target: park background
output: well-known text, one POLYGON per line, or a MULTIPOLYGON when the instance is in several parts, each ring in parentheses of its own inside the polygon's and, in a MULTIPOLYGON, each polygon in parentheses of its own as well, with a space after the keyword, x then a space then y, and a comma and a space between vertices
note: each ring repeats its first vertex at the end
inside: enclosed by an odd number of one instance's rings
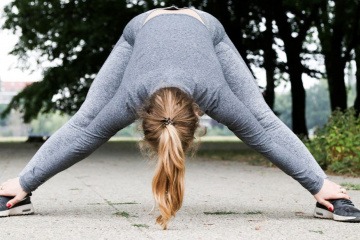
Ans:
MULTIPOLYGON (((272 1, 260 0, 219 0, 167 1, 145 0, 141 1, 129 0, 63 0, 58 1, 22 0, 7 0, 1 2, 1 37, 2 53, 0 79, 0 111, 2 117, 0 121, 0 137, 12 137, 49 136, 68 120, 80 107, 93 80, 128 22, 135 16, 150 9, 175 5, 179 7, 194 7, 210 13, 220 20, 229 36, 251 70, 267 103, 285 124, 304 140, 324 169, 331 165, 329 161, 335 161, 338 165, 345 157, 345 162, 332 168, 337 169, 352 168, 351 173, 360 172, 360 129, 358 117, 360 110, 360 59, 360 0, 276 0, 272 1), (320 135, 318 142, 306 140, 309 136, 313 139, 320 135), (23 72, 15 79, 10 73, 23 72), (339 110, 334 118, 329 118, 334 110, 339 110)), ((208 136, 234 136, 228 129, 205 115, 201 121, 208 129, 208 136)), ((118 132, 115 137, 142 137, 136 123, 118 132)))

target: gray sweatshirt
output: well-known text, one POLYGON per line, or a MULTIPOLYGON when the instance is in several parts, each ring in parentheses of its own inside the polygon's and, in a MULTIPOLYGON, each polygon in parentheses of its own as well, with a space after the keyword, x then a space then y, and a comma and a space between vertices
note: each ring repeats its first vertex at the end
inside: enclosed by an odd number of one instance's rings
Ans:
POLYGON ((208 13, 194 9, 205 24, 193 17, 185 14, 163 14, 153 17, 143 25, 146 18, 152 11, 148 11, 133 18, 126 26, 122 35, 96 77, 81 108, 71 119, 45 142, 20 174, 20 184, 26 192, 33 191, 51 177, 85 158, 117 132, 136 120, 138 110, 149 96, 158 89, 164 87, 178 87, 193 97, 202 110, 212 118, 225 125, 238 137, 251 147, 263 154, 287 174, 296 180, 312 194, 316 194, 321 188, 326 176, 315 160, 303 144, 273 113, 264 100, 252 75, 218 20, 208 13))

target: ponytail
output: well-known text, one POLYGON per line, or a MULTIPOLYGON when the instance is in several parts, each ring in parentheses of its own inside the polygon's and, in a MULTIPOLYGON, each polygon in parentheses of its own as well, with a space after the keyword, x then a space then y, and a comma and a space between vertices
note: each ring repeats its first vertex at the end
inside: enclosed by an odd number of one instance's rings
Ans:
POLYGON ((184 194, 185 157, 185 155, 177 131, 173 125, 167 125, 161 135, 159 140, 158 159, 156 170, 152 183, 152 188, 155 199, 158 204, 161 215, 155 220, 159 224, 165 229, 167 228, 167 223, 170 219, 181 208, 184 194))
POLYGON ((142 118, 142 126, 144 133, 144 140, 140 146, 142 150, 150 150, 157 155, 157 164, 152 183, 152 189, 155 200, 158 205, 160 214, 155 221, 167 230, 167 223, 176 213, 180 209, 182 205, 184 194, 185 160, 185 153, 189 148, 193 142, 195 130, 198 126, 199 118, 199 114, 198 107, 190 97, 180 90, 176 88, 163 88, 154 93, 140 113, 140 118, 142 118))

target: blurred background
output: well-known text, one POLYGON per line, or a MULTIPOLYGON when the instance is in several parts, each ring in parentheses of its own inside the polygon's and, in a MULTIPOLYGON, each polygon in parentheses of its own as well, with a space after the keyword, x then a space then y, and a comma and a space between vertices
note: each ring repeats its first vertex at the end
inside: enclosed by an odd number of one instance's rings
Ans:
MULTIPOLYGON (((114 0, 1 0, 0 5, 1 10, 0 56, 0 137, 49 136, 61 126, 77 111, 84 99, 91 83, 130 19, 147 10, 174 5, 181 7, 194 7, 208 12, 218 18, 251 70, 267 103, 286 125, 301 137, 313 136, 315 130, 322 127, 327 123, 332 111, 339 109, 341 113, 351 108, 356 118, 360 110, 360 63, 360 0, 354 0, 225 0, 164 1, 148 0, 139 1, 114 0)), ((204 115, 202 122, 208 129, 208 136, 234 136, 227 128, 204 115)), ((136 123, 119 132, 116 137, 140 137, 136 123)))

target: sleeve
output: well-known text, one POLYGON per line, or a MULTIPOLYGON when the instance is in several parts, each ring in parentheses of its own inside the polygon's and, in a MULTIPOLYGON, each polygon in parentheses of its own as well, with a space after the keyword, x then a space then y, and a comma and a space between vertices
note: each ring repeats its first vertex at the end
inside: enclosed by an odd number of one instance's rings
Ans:
POLYGON ((227 35, 225 35, 222 40, 215 46, 215 50, 222 69, 227 84, 219 91, 218 102, 217 108, 214 109, 208 114, 212 117, 227 126, 231 131, 248 145, 264 155, 271 161, 287 174, 291 176, 312 194, 316 194, 321 188, 326 175, 305 146, 289 128, 279 120, 265 102, 253 77, 250 71, 227 35))
POLYGON ((122 89, 119 88, 128 62, 132 53, 132 47, 122 35, 109 56, 100 70, 91 86, 84 102, 77 113, 63 126, 48 139, 41 147, 20 174, 20 183, 25 192, 29 192, 33 191, 44 182, 56 174, 62 171, 88 156, 118 131, 133 122, 135 118, 134 114, 127 106, 125 97, 125 93, 121 94, 122 89))

